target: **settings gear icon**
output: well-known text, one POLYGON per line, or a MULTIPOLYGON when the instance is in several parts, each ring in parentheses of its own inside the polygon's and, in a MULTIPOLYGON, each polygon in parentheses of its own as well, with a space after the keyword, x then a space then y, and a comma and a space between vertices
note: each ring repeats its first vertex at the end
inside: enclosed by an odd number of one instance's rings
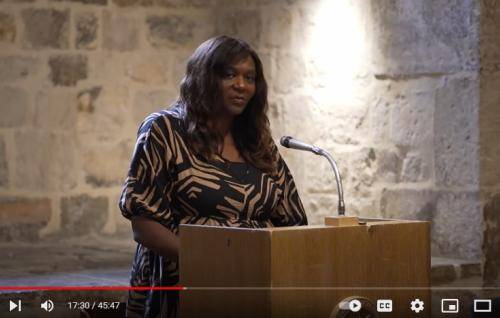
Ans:
POLYGON ((417 298, 418 299, 414 299, 416 300, 411 301, 411 310, 416 313, 420 313, 419 312, 424 310, 424 302, 417 298))

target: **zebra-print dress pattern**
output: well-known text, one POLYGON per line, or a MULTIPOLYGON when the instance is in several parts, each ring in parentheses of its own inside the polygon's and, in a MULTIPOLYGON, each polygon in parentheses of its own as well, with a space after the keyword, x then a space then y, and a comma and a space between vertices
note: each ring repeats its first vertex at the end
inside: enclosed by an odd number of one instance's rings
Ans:
MULTIPOLYGON (((306 225, 307 219, 290 171, 275 147, 275 157, 278 162, 278 173, 272 176, 261 171, 249 164, 230 162, 218 157, 210 162, 192 153, 184 142, 186 132, 182 119, 182 111, 174 108, 151 114, 146 118, 139 128, 137 140, 128 174, 122 192, 119 205, 123 215, 129 219, 133 216, 144 216, 154 219, 178 235, 178 224, 201 224, 231 227, 266 227, 306 225)), ((131 279, 131 286, 167 286, 177 284, 179 279, 177 263, 159 255, 138 243, 132 268, 131 279)), ((127 317, 178 317, 178 292, 138 291, 129 291, 127 305, 127 317)))

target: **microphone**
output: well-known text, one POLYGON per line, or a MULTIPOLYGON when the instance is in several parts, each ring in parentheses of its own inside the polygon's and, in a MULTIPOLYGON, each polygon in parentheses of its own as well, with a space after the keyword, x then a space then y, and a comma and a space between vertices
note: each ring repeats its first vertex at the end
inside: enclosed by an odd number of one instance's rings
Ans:
POLYGON ((301 141, 297 140, 292 137, 288 136, 283 136, 280 140, 281 145, 287 148, 290 148, 300 150, 308 151, 312 152, 316 154, 319 154, 319 148, 305 143, 301 141))
POLYGON ((290 136, 283 136, 280 140, 280 144, 285 147, 288 148, 306 151, 309 151, 317 155, 325 156, 329 162, 333 170, 335 175, 338 193, 338 215, 345 216, 345 205, 343 195, 343 191, 342 182, 339 170, 335 161, 331 155, 325 150, 321 148, 305 143, 301 141, 297 140, 290 136))

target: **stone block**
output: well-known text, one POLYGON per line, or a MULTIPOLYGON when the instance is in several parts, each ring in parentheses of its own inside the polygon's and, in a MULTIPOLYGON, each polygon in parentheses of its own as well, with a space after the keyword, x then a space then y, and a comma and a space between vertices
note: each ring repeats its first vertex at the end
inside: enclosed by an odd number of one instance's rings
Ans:
POLYGON ((34 119, 34 126, 43 130, 52 131, 69 130, 73 128, 76 121, 76 93, 72 90, 55 88, 40 91, 36 96, 34 119))
POLYGON ((347 215, 371 218, 380 218, 381 216, 378 202, 380 201, 375 193, 370 194, 360 198, 358 198, 357 194, 353 194, 348 190, 345 195, 346 205, 346 213, 347 215))
POLYGON ((256 6, 280 3, 281 2, 285 2, 292 5, 295 0, 240 0, 236 2, 232 0, 217 0, 217 5, 223 7, 234 6, 235 4, 236 3, 241 6, 256 6))
POLYGON ((500 51, 499 47, 500 25, 500 10, 494 1, 481 1, 480 41, 479 42, 479 46, 481 57, 481 74, 491 74, 500 70, 500 51))
MULTIPOLYGON (((122 138, 127 130, 131 111, 130 104, 131 99, 128 87, 108 85, 101 90, 94 100, 91 92, 83 94, 90 94, 92 110, 82 109, 77 113, 76 129, 78 141, 80 145, 86 145, 98 143, 114 143, 122 138)), ((137 127, 134 125, 133 132, 128 136, 135 136, 137 127)), ((83 96, 81 91, 79 99, 79 103, 83 103, 83 96)))
MULTIPOLYGON (((164 7, 196 7, 205 8, 219 4, 219 0, 155 0, 155 5, 161 6, 164 7)), ((146 0, 141 0, 144 1, 148 1, 146 0)))
POLYGON ((17 224, 38 223, 46 224, 49 220, 51 216, 51 200, 48 198, 26 198, 20 197, 0 196, 0 223, 13 225, 17 224))
POLYGON ((8 164, 8 156, 4 139, 1 135, 0 138, 0 188, 3 187, 7 187, 9 181, 8 164))
POLYGON ((186 50, 175 50, 172 55, 172 60, 170 63, 172 83, 175 85, 177 90, 179 89, 181 80, 185 74, 186 70, 187 63, 190 56, 194 52, 186 50))
MULTIPOLYGON (((309 104, 300 105, 299 107, 312 107, 312 115, 305 120, 303 116, 297 119, 304 121, 304 126, 307 126, 307 131, 313 137, 315 143, 319 143, 324 146, 333 146, 337 144, 346 145, 359 145, 370 136, 367 132, 367 126, 363 124, 367 119, 367 108, 361 105, 344 105, 332 104, 322 101, 317 101, 316 96, 311 96, 309 104), (313 122, 315 127, 313 131, 310 128, 313 122)), ((288 116, 294 116, 291 111, 288 116)))
POLYGON ((51 216, 51 200, 47 198, 26 198, 20 197, 2 196, 0 199, 0 239, 5 242, 16 241, 21 240, 26 241, 35 241, 39 239, 39 230, 43 228, 48 222, 51 216))
POLYGON ((3 57, 0 57, 0 81, 5 82, 10 82, 25 79, 33 76, 40 70, 41 66, 39 60, 35 58, 19 56, 7 56, 3 57))
POLYGON ((131 51, 138 48, 139 33, 136 21, 132 18, 119 14, 110 13, 109 11, 104 11, 103 18, 103 48, 110 50, 123 51, 131 51))
POLYGON ((17 31, 15 23, 15 20, 13 15, 1 12, 0 13, 0 42, 11 42, 11 43, 15 42, 17 31))
MULTIPOLYGON (((274 77, 272 71, 272 55, 271 51, 261 50, 255 49, 260 59, 263 66, 264 79, 265 77, 266 81, 268 81, 274 77)), ((267 84, 269 88, 270 83, 268 82, 267 84)))
POLYGON ((48 62, 50 69, 50 77, 52 81, 55 86, 75 86, 77 83, 79 81, 87 78, 87 57, 82 55, 57 55, 49 58, 48 62))
POLYGON ((396 145, 411 146, 418 146, 427 145, 431 143, 433 129, 432 120, 434 109, 434 95, 430 93, 421 93, 419 94, 400 95, 396 97, 395 103, 392 107, 391 124, 391 139, 396 145))
POLYGON ((261 14, 259 10, 238 8, 237 10, 226 10, 219 13, 220 15, 216 21, 216 34, 224 34, 242 39, 249 43, 252 47, 257 48, 260 44, 260 38, 263 30, 262 27, 262 19, 260 15, 261 14))
MULTIPOLYGON (((500 112, 498 111, 500 100, 500 91, 498 88, 498 84, 500 80, 500 72, 488 75, 482 74, 479 80, 480 81, 479 86, 480 103, 479 110, 479 122, 481 134, 486 133, 500 134, 500 112)), ((483 138, 481 135, 481 143, 483 142, 483 138)))
POLYGON ((436 247, 438 253, 443 256, 456 258, 460 258, 466 260, 478 260, 481 256, 481 245, 483 233, 482 217, 480 209, 481 205, 478 193, 474 192, 460 192, 444 191, 439 193, 437 197, 436 210, 432 223, 431 238, 436 247))
POLYGON ((405 219, 414 220, 431 221, 436 212, 437 196, 434 191, 427 189, 418 190, 408 189, 386 189, 388 188, 382 190, 380 204, 382 217, 386 218, 405 219))
POLYGON ((24 24, 24 47, 35 49, 47 48, 64 49, 69 47, 69 9, 64 10, 46 9, 24 9, 21 14, 24 24))
POLYGON ((273 87, 277 93, 288 93, 294 90, 303 85, 304 72, 305 68, 305 63, 302 56, 296 54, 292 54, 288 52, 280 51, 276 56, 274 62, 275 70, 272 71, 275 76, 272 82, 273 87))
POLYGON ((370 1, 312 1, 305 5, 299 5, 292 11, 296 16, 297 24, 292 24, 289 28, 292 32, 292 46, 294 50, 304 52, 309 58, 308 65, 310 65, 308 73, 312 75, 311 81, 317 78, 316 74, 326 74, 327 80, 334 89, 339 89, 335 96, 352 92, 350 83, 356 76, 366 76, 370 69, 370 61, 372 45, 370 43, 369 32, 372 31, 371 15, 366 8, 370 6, 370 1))
POLYGON ((185 13, 158 15, 150 15, 145 19, 149 29, 147 36, 149 43, 154 47, 161 48, 159 47, 174 48, 180 51, 185 51, 190 52, 188 56, 203 42, 216 35, 216 28, 215 17, 211 12, 205 8, 202 10, 192 10, 189 14, 185 13))
POLYGON ((163 90, 158 90, 156 91, 145 92, 141 91, 137 92, 134 98, 134 104, 132 110, 132 118, 134 123, 138 125, 150 114, 156 111, 158 111, 166 108, 176 100, 177 93, 163 90))
POLYGON ((475 78, 448 78, 446 82, 436 93, 436 105, 434 117, 434 146, 435 178, 437 186, 444 186, 477 187, 479 183, 479 146, 478 110, 479 106, 478 83, 475 78))
POLYGON ((32 3, 38 0, 0 0, 0 2, 7 3, 19 4, 32 3))
POLYGON ((0 224, 0 240, 5 243, 10 244, 17 244, 21 242, 27 242, 34 243, 40 241, 40 233, 43 229, 45 225, 41 224, 28 223, 26 224, 8 225, 0 224))
MULTIPOLYGON (((372 187, 376 179, 377 163, 378 157, 374 148, 359 148, 354 151, 344 152, 333 152, 337 158, 337 162, 341 171, 344 184, 344 186, 349 193, 351 198, 367 198, 371 196, 372 187)), ((333 173, 331 167, 329 170, 333 173)))
POLYGON ((472 0, 457 2, 451 5, 444 1, 432 1, 420 2, 397 0, 387 0, 383 1, 371 1, 371 16, 372 30, 370 36, 374 50, 372 55, 375 73, 384 74, 413 74, 451 72, 455 72, 463 70, 479 70, 479 51, 477 47, 479 24, 478 26, 479 16, 477 8, 477 2, 472 0))
MULTIPOLYGON (((308 181, 305 187, 301 191, 308 193, 319 193, 337 194, 335 176, 329 162, 324 157, 315 155, 309 152, 301 152, 296 154, 301 158, 302 163, 302 167, 305 171, 305 176, 308 181), (306 164, 307 161, 310 164, 306 164)), ((345 181, 346 174, 342 172, 343 169, 339 167, 341 169, 341 174, 345 181)), ((337 158, 338 165, 340 165, 340 163, 337 158)), ((317 207, 323 207, 322 205, 317 207)))
POLYGON ((278 97, 274 97, 270 96, 269 98, 270 102, 269 103, 269 107, 267 115, 269 119, 270 123, 271 130, 274 139, 278 140, 282 137, 285 132, 288 134, 284 128, 285 124, 284 113, 284 103, 282 98, 278 97))
POLYGON ((480 39, 481 64, 481 69, 480 71, 481 75, 494 75, 500 71, 500 51, 499 46, 500 42, 497 37, 487 37, 485 36, 480 39))
POLYGON ((323 219, 327 216, 332 216, 337 215, 337 210, 338 198, 336 193, 332 193, 314 194, 302 195, 301 199, 308 217, 308 223, 311 225, 322 225, 325 223, 323 219))
POLYGON ((499 133, 493 132, 485 132, 481 131, 480 142, 480 183, 481 187, 498 187, 500 184, 500 167, 499 163, 500 159, 500 150, 499 133))
POLYGON ((99 25, 97 16, 91 12, 84 12, 76 15, 75 30, 76 28, 76 42, 75 47, 78 49, 87 49, 92 50, 97 48, 97 37, 98 29, 99 25))
POLYGON ((303 120, 306 118, 314 118, 314 114, 315 102, 312 97, 305 94, 289 94, 283 97, 284 107, 281 108, 282 115, 284 120, 282 128, 286 134, 310 143, 314 142, 318 135, 311 133, 309 120, 303 120))
POLYGON ((112 2, 116 5, 120 7, 137 6, 150 6, 154 5, 155 1, 156 0, 112 0, 112 2))
POLYGON ((400 180, 400 176, 402 167, 403 157, 399 149, 387 149, 381 148, 377 150, 378 157, 377 164, 377 170, 376 172, 377 180, 384 182, 397 182, 400 180))
POLYGON ((480 5, 481 15, 481 36, 494 37, 498 36, 500 29, 499 30, 500 22, 497 18, 500 18, 500 9, 495 1, 481 1, 480 5))
POLYGON ((403 159, 401 171, 401 176, 400 180, 403 182, 424 182, 430 180, 432 175, 432 153, 428 153, 431 151, 409 151, 403 159))
POLYGON ((449 47, 457 49, 456 55, 462 63, 463 68, 469 70, 479 70, 480 63, 479 58, 479 50, 477 43, 479 39, 480 5, 478 1, 468 0, 452 3, 445 0, 439 0, 435 1, 430 1, 422 2, 423 9, 422 14, 423 19, 426 26, 436 37, 440 41, 449 47))
POLYGON ((121 243, 130 242, 130 238, 132 234, 131 221, 123 216, 119 207, 120 193, 115 191, 115 195, 110 196, 110 205, 108 221, 103 231, 104 233, 113 235, 113 237, 120 237, 127 238, 124 240, 120 240, 121 243))
POLYGON ((0 116, 0 127, 16 127, 21 126, 24 124, 27 117, 27 113, 29 108, 29 98, 27 92, 20 88, 14 87, 0 87, 0 96, 2 96, 2 116, 0 116))
POLYGON ((274 6, 262 10, 262 30, 263 28, 262 37, 263 45, 267 47, 272 47, 285 48, 290 46, 292 41, 292 34, 294 26, 292 12, 284 6, 274 6))
POLYGON ((103 196, 93 197, 84 194, 79 196, 63 197, 61 200, 61 232, 68 236, 79 236, 94 233, 99 233, 106 222, 109 207, 108 198, 103 196))
POLYGON ((479 261, 476 263, 465 263, 460 265, 460 269, 461 277, 462 278, 466 279, 476 277, 482 277, 482 265, 479 261))
POLYGON ((126 67, 130 60, 130 56, 125 54, 121 54, 115 51, 102 51, 100 50, 88 55, 88 77, 91 78, 100 83, 115 83, 125 81, 126 77, 126 67))
POLYGON ((386 97, 377 98, 374 102, 369 104, 367 121, 367 125, 370 131, 370 134, 374 143, 382 143, 389 140, 390 136, 391 122, 391 111, 392 101, 386 97))
POLYGON ((148 7, 152 6, 167 7, 177 8, 178 7, 198 7, 205 8, 217 4, 217 0, 111 0, 114 4, 120 7, 141 6, 148 7))
POLYGON ((128 142, 121 142, 113 145, 101 145, 89 146, 83 151, 82 156, 83 165, 86 183, 94 187, 105 187, 121 185, 123 182, 129 167, 129 163, 133 149, 128 142))
POLYGON ((432 266, 431 273, 431 285, 433 286, 445 284, 448 284, 454 281, 458 278, 457 275, 455 266, 450 264, 446 265, 442 264, 444 265, 432 266))
POLYGON ((131 232, 132 234, 131 224, 130 220, 122 216, 121 212, 118 207, 117 209, 116 207, 115 214, 115 230, 114 235, 117 236, 130 238, 131 232))
POLYGON ((482 251, 484 255, 484 260, 483 275, 484 285, 487 286, 496 287, 500 282, 500 194, 494 194, 487 198, 483 209, 484 227, 484 238, 482 246, 482 251))
POLYGON ((189 15, 169 14, 167 15, 151 15, 147 17, 146 22, 148 26, 148 42, 154 47, 192 47, 196 48, 201 43, 214 35, 213 18, 207 15, 195 14, 189 15))
POLYGON ((169 69, 167 63, 166 63, 158 58, 150 58, 152 59, 143 58, 140 62, 132 63, 129 66, 127 72, 127 76, 133 80, 140 83, 148 85, 163 85, 167 84, 169 75, 169 69))
POLYGON ((89 113, 93 113, 95 109, 95 105, 96 101, 100 94, 102 90, 102 86, 97 86, 87 89, 83 90, 79 92, 77 98, 78 102, 78 106, 77 108, 79 112, 89 113))
POLYGON ((55 190, 67 191, 75 188, 77 184, 76 154, 75 137, 71 134, 59 134, 40 131, 25 130, 15 135, 15 159, 16 164, 14 180, 14 185, 16 189, 31 190, 37 192, 55 190))
POLYGON ((96 5, 106 5, 108 4, 108 0, 52 0, 50 1, 61 2, 69 2, 85 4, 96 5))
MULTIPOLYGON (((346 206, 350 213, 368 215, 372 216, 379 214, 379 209, 375 203, 375 196, 372 190, 372 186, 376 178, 375 172, 376 166, 376 155, 373 149, 367 148, 363 148, 353 152, 344 152, 333 149, 328 149, 334 157, 339 168, 342 179, 346 206)), ((305 182, 301 188, 302 192, 306 192, 308 196, 315 194, 331 195, 335 198, 332 202, 336 203, 329 208, 336 212, 337 192, 337 187, 334 173, 328 161, 325 157, 316 156, 311 153, 302 153, 296 155, 301 157, 301 163, 299 167, 303 170, 305 182), (308 160, 309 164, 304 164, 304 160, 308 160)))

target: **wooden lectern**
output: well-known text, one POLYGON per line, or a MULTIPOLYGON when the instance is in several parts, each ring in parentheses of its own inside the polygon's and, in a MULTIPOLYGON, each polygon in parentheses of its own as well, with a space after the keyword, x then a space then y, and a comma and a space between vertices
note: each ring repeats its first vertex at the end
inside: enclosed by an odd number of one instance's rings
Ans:
MULTIPOLYGON (((323 318, 344 317, 367 317, 360 314, 374 311, 373 317, 430 317, 430 222, 374 219, 360 219, 349 217, 333 217, 325 219, 325 225, 258 229, 245 229, 190 225, 180 225, 180 284, 188 288, 180 294, 180 317, 319 317, 323 318), (377 299, 392 299, 392 312, 377 312, 377 299), (410 310, 411 302, 417 298, 424 302, 423 309, 417 314, 410 310), (362 312, 353 312, 348 308, 352 299, 360 300, 362 312)), ((415 303, 414 308, 421 307, 415 303)))

